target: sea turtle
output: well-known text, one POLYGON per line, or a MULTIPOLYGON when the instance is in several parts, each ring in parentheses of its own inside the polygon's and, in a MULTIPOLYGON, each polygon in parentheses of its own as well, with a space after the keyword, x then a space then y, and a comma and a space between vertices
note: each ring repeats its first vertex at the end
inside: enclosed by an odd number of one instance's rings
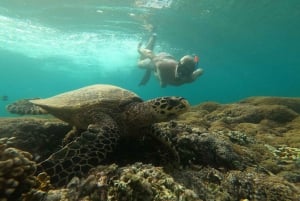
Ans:
POLYGON ((189 104, 187 100, 181 97, 170 96, 144 101, 134 93, 125 89, 111 85, 97 84, 64 93, 45 99, 24 100, 18 101, 7 106, 7 110, 13 113, 24 114, 34 114, 49 113, 58 118, 72 125, 76 129, 68 133, 77 133, 74 137, 58 151, 54 153, 47 159, 39 164, 50 176, 53 184, 59 186, 67 183, 72 177, 85 173, 91 168, 98 164, 106 158, 107 153, 112 152, 120 136, 125 135, 129 135, 133 136, 142 134, 141 129, 149 127, 154 123, 169 120, 184 112, 189 108, 189 104))

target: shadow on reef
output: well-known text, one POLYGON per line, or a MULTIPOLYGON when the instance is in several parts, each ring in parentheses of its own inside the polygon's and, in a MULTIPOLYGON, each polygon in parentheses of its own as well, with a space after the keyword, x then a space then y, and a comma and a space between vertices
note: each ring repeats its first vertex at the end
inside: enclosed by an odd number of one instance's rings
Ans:
POLYGON ((109 155, 103 164, 91 169, 87 175, 81 178, 75 177, 63 187, 57 189, 51 185, 50 178, 44 173, 36 172, 36 162, 41 161, 60 148, 65 135, 71 129, 68 125, 53 118, 0 118, 0 171, 0 200, 43 200, 47 201, 64 200, 108 200, 112 201, 123 200, 167 201, 182 200, 287 200, 295 201, 300 199, 300 135, 300 99, 296 98, 262 97, 252 97, 233 104, 220 104, 212 102, 203 103, 194 107, 188 112, 182 115, 178 119, 168 122, 155 124, 153 128, 158 127, 164 136, 168 136, 168 144, 163 144, 148 136, 137 138, 123 138, 114 152, 109 155), (169 150, 177 150, 175 153, 169 150))

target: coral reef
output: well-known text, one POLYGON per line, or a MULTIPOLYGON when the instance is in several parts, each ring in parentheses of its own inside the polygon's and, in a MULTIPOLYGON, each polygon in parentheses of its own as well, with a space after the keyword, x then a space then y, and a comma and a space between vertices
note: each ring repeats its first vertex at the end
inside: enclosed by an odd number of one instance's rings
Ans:
MULTIPOLYGON (((23 193, 23 200, 42 200, 46 201, 71 200, 162 200, 265 200, 273 201, 280 200, 300 201, 300 135, 300 98, 258 97, 253 97, 231 104, 221 104, 213 102, 206 102, 193 107, 190 111, 182 115, 176 120, 164 123, 155 124, 154 128, 160 131, 162 135, 167 136, 169 144, 162 144, 155 139, 147 135, 140 138, 122 138, 118 147, 101 165, 90 170, 89 174, 81 178, 74 177, 67 185, 61 188, 53 188, 47 175, 40 173, 35 178, 29 170, 22 173, 23 180, 19 182, 19 189, 14 191, 13 197, 17 199, 23 193), (34 181, 34 185, 28 181, 34 181)), ((18 118, 0 119, 0 137, 8 137, 1 143, 1 165, 6 163, 8 156, 6 150, 20 157, 26 158, 27 154, 19 149, 30 152, 34 157, 38 161, 55 151, 62 143, 69 126, 57 120, 48 118, 18 118)), ((27 162, 34 164, 27 156, 27 162)), ((6 196, 7 201, 12 198, 6 196)), ((5 187, 3 192, 10 187, 5 187)))
POLYGON ((63 122, 59 120, 47 116, 44 118, 35 118, 31 117, 23 118, 0 118, 0 137, 15 137, 15 140, 11 142, 10 146, 29 152, 32 154, 35 160, 42 160, 48 157, 51 153, 55 152, 65 135, 70 129, 70 126, 63 122))
POLYGON ((156 125, 163 131, 163 135, 169 136, 170 142, 174 147, 177 151, 182 165, 194 164, 209 165, 213 167, 240 168, 243 161, 245 157, 242 157, 235 152, 231 142, 230 143, 229 138, 219 132, 206 132, 190 126, 180 122, 171 121, 167 123, 161 123, 156 125))
POLYGON ((238 199, 246 198, 250 200, 266 200, 271 201, 284 200, 288 201, 297 200, 299 192, 295 186, 290 183, 279 177, 256 173, 255 170, 250 169, 242 172, 232 171, 226 174, 225 182, 221 184, 224 188, 228 189, 228 192, 233 198, 238 199))
POLYGON ((13 200, 17 200, 22 194, 30 191, 32 187, 36 186, 36 178, 33 176, 36 170, 36 162, 32 161, 32 157, 30 153, 19 150, 15 148, 9 147, 11 143, 12 138, 8 139, 9 138, 1 138, 0 141, 0 200, 5 201, 13 200))
POLYGON ((253 105, 266 105, 264 106, 273 105, 278 105, 285 106, 289 108, 299 114, 300 114, 300 103, 299 98, 281 97, 273 97, 263 96, 259 96, 257 97, 250 97, 240 101, 240 103, 248 104, 253 105))
POLYGON ((114 164, 107 166, 99 166, 91 170, 87 178, 81 180, 76 177, 68 184, 66 188, 57 190, 51 190, 46 193, 42 191, 34 190, 26 195, 26 200, 40 200, 42 199, 46 201, 67 200, 104 201, 134 200, 153 201, 201 201, 193 191, 175 182, 173 178, 165 173, 162 168, 153 166, 148 164, 137 163, 123 167, 119 167, 114 164))
POLYGON ((258 170, 254 168, 248 168, 243 171, 233 170, 227 171, 206 167, 199 167, 197 168, 191 169, 184 171, 176 171, 172 173, 173 178, 186 186, 193 186, 193 190, 202 200, 266 200, 270 201, 283 200, 295 201, 300 197, 298 196, 299 190, 294 185, 279 177, 272 175, 261 173, 257 173, 258 170))

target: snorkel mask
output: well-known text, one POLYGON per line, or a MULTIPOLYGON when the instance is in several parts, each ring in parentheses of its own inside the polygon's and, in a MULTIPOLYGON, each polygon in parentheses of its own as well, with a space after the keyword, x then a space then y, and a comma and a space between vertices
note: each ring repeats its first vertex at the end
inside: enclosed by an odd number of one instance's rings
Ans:
POLYGON ((196 56, 185 55, 187 56, 182 57, 178 63, 177 66, 175 74, 176 78, 182 78, 189 77, 194 71, 198 66, 199 61, 199 57, 195 55, 196 56))

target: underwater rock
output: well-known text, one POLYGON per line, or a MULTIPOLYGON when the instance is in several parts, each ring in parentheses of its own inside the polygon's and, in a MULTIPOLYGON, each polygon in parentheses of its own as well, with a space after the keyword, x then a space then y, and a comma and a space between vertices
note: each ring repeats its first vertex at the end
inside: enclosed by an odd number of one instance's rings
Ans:
POLYGON ((15 148, 9 147, 9 141, 12 139, 5 138, 1 138, 0 141, 0 200, 7 201, 11 200, 12 201, 19 199, 22 194, 30 191, 32 187, 36 186, 36 179, 34 176, 36 169, 36 162, 32 161, 32 157, 30 153, 20 150, 15 148))

